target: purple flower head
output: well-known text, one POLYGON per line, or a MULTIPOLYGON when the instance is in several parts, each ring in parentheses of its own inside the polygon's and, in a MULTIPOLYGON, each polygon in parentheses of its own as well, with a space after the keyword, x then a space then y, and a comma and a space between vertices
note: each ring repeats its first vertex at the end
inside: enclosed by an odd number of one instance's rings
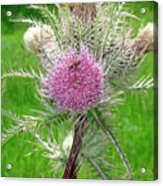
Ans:
POLYGON ((97 64, 94 57, 90 55, 86 48, 82 45, 80 54, 78 54, 73 50, 71 49, 66 52, 64 56, 60 61, 55 64, 57 64, 51 72, 46 79, 43 80, 46 92, 51 99, 55 101, 60 109, 65 110, 70 110, 76 112, 84 112, 93 105, 95 105, 100 99, 103 93, 103 87, 104 81, 102 68, 97 64))

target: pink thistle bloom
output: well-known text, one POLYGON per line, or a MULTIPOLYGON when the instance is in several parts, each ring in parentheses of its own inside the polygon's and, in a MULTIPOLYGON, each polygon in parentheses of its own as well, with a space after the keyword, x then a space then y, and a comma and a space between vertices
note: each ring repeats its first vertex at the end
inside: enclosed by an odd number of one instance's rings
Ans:
POLYGON ((76 112, 84 112, 92 106, 96 104, 100 99, 103 94, 103 86, 104 82, 103 71, 101 67, 96 62, 94 56, 90 55, 86 48, 82 45, 80 55, 71 49, 67 51, 65 55, 60 61, 55 63, 56 65, 47 78, 42 81, 45 87, 47 95, 53 100, 57 103, 58 107, 62 110, 70 110, 76 112))

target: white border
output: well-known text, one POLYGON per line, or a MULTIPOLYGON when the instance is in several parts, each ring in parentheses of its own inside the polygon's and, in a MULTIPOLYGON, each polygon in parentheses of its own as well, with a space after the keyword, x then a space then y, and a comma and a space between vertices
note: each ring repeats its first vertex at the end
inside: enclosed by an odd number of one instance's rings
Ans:
MULTIPOLYGON (((163 72, 163 53, 160 49, 162 50, 163 48, 163 21, 159 22, 159 176, 159 180, 158 180, 154 182, 126 181, 106 181, 86 180, 77 180, 47 179, 34 179, 14 178, 0 178, 0 185, 5 186, 9 185, 10 186, 26 186, 28 185, 33 186, 31 185, 38 186, 36 185, 43 186, 49 186, 53 185, 54 186, 58 185, 67 186, 77 186, 75 185, 82 186, 80 185, 91 186, 89 185, 98 186, 103 185, 103 186, 107 185, 111 186, 115 185, 119 185, 124 186, 132 184, 132 185, 136 185, 140 186, 145 185, 151 186, 152 185, 162 186, 163 184, 163 177, 162 179, 163 173, 163 159, 162 161, 163 153, 163 148, 161 148, 161 145, 163 141, 163 114, 160 113, 163 111, 163 104, 162 106, 163 100, 163 91, 162 87, 163 83, 163 72)), ((81 2, 80 0, 72 1, 74 0, 63 0, 59 1, 55 0, 15 0, 13 3, 13 0, 8 0, 6 3, 6 0, 1 0, 0 4, 31 4, 29 3, 37 4, 41 3, 42 4, 58 2, 81 2)), ((163 20, 163 0, 156 0, 159 4, 159 18, 163 20)), ((83 0, 82 2, 88 2, 88 0, 83 0)), ((95 2, 93 0, 89 0, 89 2, 95 2)), ((116 0, 112 0, 113 3, 116 0)), ((128 0, 131 1, 135 1, 133 0, 128 0)), ((107 0, 102 0, 105 1, 107 0)))
MULTIPOLYGON (((103 1, 110 2, 108 1, 112 2, 116 2, 123 1, 127 2, 128 1, 128 2, 137 1, 137 2, 140 1, 144 1, 142 0, 15 0, 16 1, 11 0, 5 1, 7 0, 1 0, 0 4, 4 5, 7 4, 48 4, 56 2, 57 3, 63 3, 68 2, 66 3, 73 2, 105 2, 103 1)), ((151 0, 144 0, 145 1, 153 1, 151 0)), ((160 1, 161 3, 161 0, 156 1, 158 2, 160 1)))

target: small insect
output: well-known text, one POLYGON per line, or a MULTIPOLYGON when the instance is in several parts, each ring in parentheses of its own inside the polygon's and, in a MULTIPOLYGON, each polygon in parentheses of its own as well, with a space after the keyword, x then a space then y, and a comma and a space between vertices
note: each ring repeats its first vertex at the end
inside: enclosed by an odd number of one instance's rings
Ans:
POLYGON ((72 69, 78 66, 81 62, 80 60, 75 59, 74 61, 73 59, 71 66, 70 64, 70 69, 72 69))

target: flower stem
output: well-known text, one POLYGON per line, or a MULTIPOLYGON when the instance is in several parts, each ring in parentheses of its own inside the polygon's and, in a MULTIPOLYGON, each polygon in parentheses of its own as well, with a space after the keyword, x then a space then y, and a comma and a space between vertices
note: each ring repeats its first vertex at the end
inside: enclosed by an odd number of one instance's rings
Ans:
POLYGON ((74 133, 73 142, 69 156, 69 157, 66 164, 66 169, 65 167, 63 178, 66 179, 76 179, 77 175, 77 171, 79 170, 79 163, 77 161, 78 156, 80 152, 82 145, 82 139, 87 128, 88 128, 89 124, 89 123, 86 116, 84 115, 82 116, 81 116, 79 121, 75 126, 74 133))
POLYGON ((131 169, 128 161, 124 154, 122 149, 115 137, 109 128, 106 128, 104 124, 102 123, 98 117, 95 112, 93 112, 93 116, 95 117, 97 123, 104 132, 105 134, 106 132, 106 134, 113 144, 121 159, 122 160, 127 172, 129 176, 129 179, 132 180, 133 178, 131 169))

